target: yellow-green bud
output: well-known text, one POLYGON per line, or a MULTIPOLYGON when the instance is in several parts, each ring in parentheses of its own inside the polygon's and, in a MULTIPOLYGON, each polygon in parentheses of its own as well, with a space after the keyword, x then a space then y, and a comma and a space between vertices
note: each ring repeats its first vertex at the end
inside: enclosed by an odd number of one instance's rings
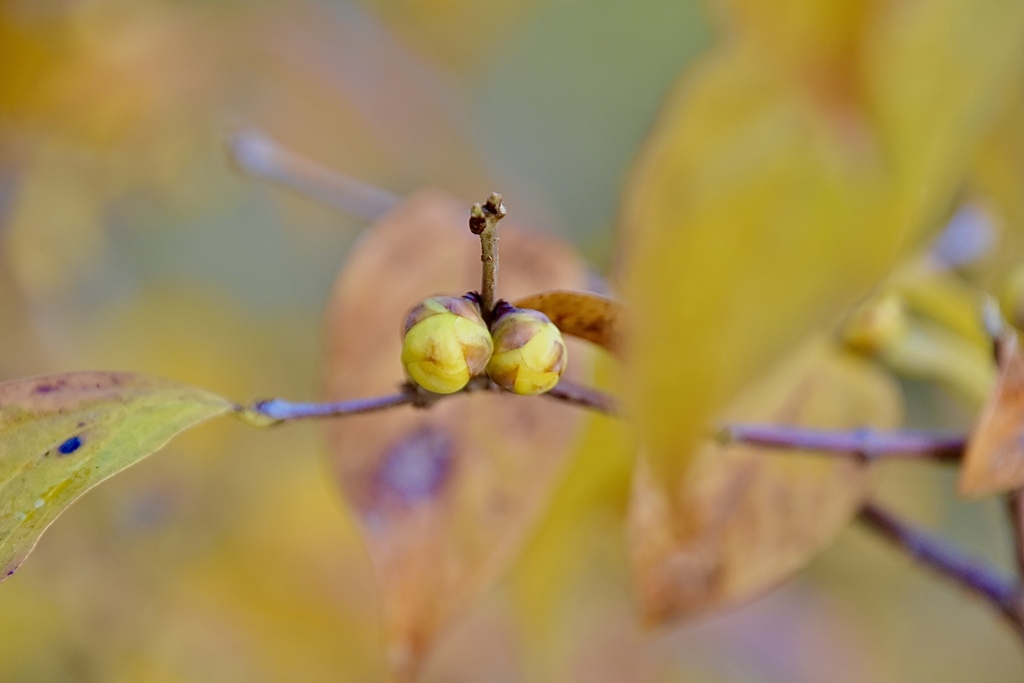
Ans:
POLYGON ((550 391, 558 382, 567 364, 567 349, 559 329, 543 313, 530 309, 519 309, 500 301, 496 309, 497 317, 491 327, 494 349, 487 367, 487 373, 494 382, 506 390, 523 395, 535 395, 550 391))
POLYGON ((875 357, 900 342, 907 335, 909 328, 906 309, 903 301, 896 293, 888 293, 863 305, 852 313, 842 330, 842 339, 849 348, 862 354, 875 357))
POLYGON ((492 351, 492 341, 476 300, 468 295, 464 297, 439 296, 426 299, 410 311, 405 322, 401 361, 408 377, 424 389, 439 394, 449 394, 462 390, 473 376, 483 374, 492 351))

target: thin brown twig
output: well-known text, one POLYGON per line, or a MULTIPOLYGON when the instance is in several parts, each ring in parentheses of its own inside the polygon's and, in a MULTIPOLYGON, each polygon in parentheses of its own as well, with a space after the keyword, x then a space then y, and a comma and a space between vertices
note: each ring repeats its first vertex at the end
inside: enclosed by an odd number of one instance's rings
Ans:
POLYGON ((840 454, 854 456, 869 461, 880 459, 910 459, 943 462, 956 462, 961 460, 967 439, 963 434, 948 432, 904 431, 882 432, 866 429, 832 431, 782 425, 731 424, 725 426, 719 433, 719 440, 725 443, 739 443, 771 448, 800 450, 825 454, 840 454))
POLYGON ((972 557, 945 539, 912 525, 873 502, 868 502, 861 509, 858 519, 868 528, 884 538, 918 562, 928 567, 993 605, 1009 623, 1020 638, 1024 639, 1024 606, 1019 581, 1005 574, 981 559, 972 557))
POLYGON ((480 236, 481 244, 482 279, 481 286, 481 307, 485 320, 490 324, 497 297, 497 288, 499 261, 497 225, 508 214, 500 194, 492 193, 484 204, 473 204, 470 211, 469 226, 472 233, 480 236))

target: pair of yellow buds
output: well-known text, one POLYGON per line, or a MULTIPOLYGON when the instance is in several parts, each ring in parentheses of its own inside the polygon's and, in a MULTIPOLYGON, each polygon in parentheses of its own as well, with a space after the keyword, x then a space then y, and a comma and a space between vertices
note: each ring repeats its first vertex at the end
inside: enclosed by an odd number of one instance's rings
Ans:
POLYGON ((471 293, 461 297, 439 296, 426 299, 411 310, 405 322, 401 361, 409 378, 424 389, 439 394, 455 393, 465 387, 471 378, 485 373, 503 389, 522 395, 535 395, 549 391, 557 384, 566 365, 567 351, 560 331, 544 314, 534 310, 516 308, 503 301, 496 306, 494 320, 489 329, 482 316, 477 295, 471 293))

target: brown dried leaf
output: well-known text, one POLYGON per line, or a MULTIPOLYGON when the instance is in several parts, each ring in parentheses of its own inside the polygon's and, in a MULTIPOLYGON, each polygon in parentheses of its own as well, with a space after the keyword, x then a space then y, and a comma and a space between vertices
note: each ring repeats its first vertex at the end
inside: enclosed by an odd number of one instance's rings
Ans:
MULTIPOLYGON (((778 584, 809 561, 853 517, 865 494, 868 470, 853 459, 734 445, 706 444, 697 450, 688 473, 676 482, 676 508, 640 459, 629 511, 629 551, 646 621, 655 624, 747 599, 778 584)), ((838 429, 864 426, 891 427, 898 423, 901 403, 894 381, 870 363, 819 341, 804 347, 743 395, 723 416, 727 421, 755 421, 838 429)))
MULTIPOLYGON (((447 399, 426 412, 407 408, 339 420, 330 426, 330 448, 339 483, 360 524, 382 588, 390 663, 397 679, 412 677, 438 634, 504 568, 512 552, 546 502, 550 488, 561 472, 574 434, 582 424, 579 410, 547 399, 476 393, 447 399)), ((468 204, 433 190, 415 194, 375 224, 355 247, 339 279, 327 312, 328 351, 326 392, 330 400, 391 393, 401 379, 400 328, 406 312, 420 299, 434 294, 459 294, 479 286, 479 241, 467 230, 468 204)), ((532 291, 553 287, 582 287, 586 271, 568 245, 515 229, 514 216, 501 225, 500 295, 514 299, 532 291)), ((568 375, 580 379, 588 364, 584 345, 571 349, 568 375)))
POLYGON ((1017 489, 1024 486, 1024 355, 1021 351, 1016 334, 1011 333, 1004 338, 1000 346, 999 375, 996 386, 984 408, 969 440, 958 483, 959 493, 964 496, 977 497, 1017 489))
POLYGON ((537 310, 548 316, 563 332, 592 342, 614 354, 619 354, 622 335, 623 313, 621 303, 607 297, 587 292, 557 290, 537 293, 515 301, 514 306, 537 310))

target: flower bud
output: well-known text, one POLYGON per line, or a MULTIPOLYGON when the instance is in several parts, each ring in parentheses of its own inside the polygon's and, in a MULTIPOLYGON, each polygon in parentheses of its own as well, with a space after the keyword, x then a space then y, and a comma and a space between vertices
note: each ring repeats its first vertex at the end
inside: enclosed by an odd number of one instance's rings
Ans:
POLYGON ((471 378, 484 372, 492 351, 492 341, 476 300, 468 295, 464 297, 439 296, 426 299, 410 311, 405 322, 401 361, 408 377, 424 389, 439 394, 454 393, 465 387, 471 378))
POLYGON ((567 362, 567 349, 559 329, 544 314, 534 310, 515 308, 505 302, 499 302, 496 311, 498 316, 491 327, 494 349, 486 371, 494 382, 506 390, 523 395, 535 395, 549 391, 557 384, 567 362))
POLYGON ((868 356, 878 356, 901 342, 909 332, 909 326, 905 304, 896 293, 888 293, 863 305, 854 311, 848 319, 841 332, 842 338, 848 348, 868 356))

